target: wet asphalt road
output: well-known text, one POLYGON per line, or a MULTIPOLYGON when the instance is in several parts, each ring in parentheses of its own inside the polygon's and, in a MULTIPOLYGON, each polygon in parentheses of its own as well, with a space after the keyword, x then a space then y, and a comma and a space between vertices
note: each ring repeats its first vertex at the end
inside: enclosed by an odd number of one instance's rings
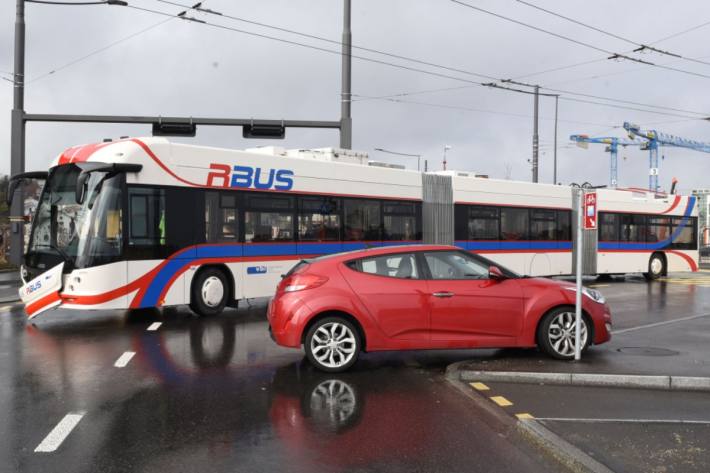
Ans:
MULTIPOLYGON (((408 472, 501 471, 555 471, 546 458, 449 385, 441 376, 448 363, 471 359, 520 365, 540 363, 541 356, 534 350, 404 352, 365 354, 350 373, 330 376, 311 369, 300 351, 279 348, 267 336, 264 300, 207 320, 194 317, 186 309, 136 312, 48 312, 29 326, 21 309, 0 309, 0 458, 0 471, 103 471, 286 471, 307 472, 368 471, 408 472), (54 453, 34 452, 65 415, 72 413, 84 416, 54 453), (123 368, 113 366, 126 351, 136 353, 123 368), (155 331, 146 330, 156 320, 163 324, 155 331)), ((599 424, 549 420, 550 427, 587 451, 623 471, 649 471, 658 461, 680 459, 670 471, 683 471, 685 458, 700 468, 706 467, 707 426, 675 424, 645 427, 633 424, 599 424)), ((530 412, 537 417, 646 417, 666 411, 669 419, 706 419, 707 395, 643 393, 618 390, 500 384, 490 388, 515 402, 509 413, 530 412)), ((649 284, 639 278, 594 283, 608 296, 615 316, 616 331, 710 313, 710 272, 649 284)), ((662 331, 677 344, 687 339, 680 323, 662 331)), ((635 367, 659 364, 657 358, 634 358, 635 367)), ((645 344, 661 341, 647 336, 645 344)))
POLYGON ((299 351, 278 348, 267 336, 264 302, 249 309, 231 310, 216 318, 198 319, 184 309, 126 314, 53 311, 36 320, 36 326, 26 325, 24 314, 18 310, 0 313, 0 371, 4 380, 0 386, 0 470, 33 472, 216 471, 283 471, 308 472, 367 471, 410 472, 497 471, 555 471, 542 455, 516 437, 443 380, 442 371, 449 363, 471 357, 471 352, 409 352, 365 355, 352 373, 328 375, 312 370, 299 351), (48 453, 34 451, 66 414, 84 415, 56 451, 48 453), (113 366, 125 351, 136 352, 124 368, 113 366), (155 332, 146 330, 156 320, 163 322, 155 332))

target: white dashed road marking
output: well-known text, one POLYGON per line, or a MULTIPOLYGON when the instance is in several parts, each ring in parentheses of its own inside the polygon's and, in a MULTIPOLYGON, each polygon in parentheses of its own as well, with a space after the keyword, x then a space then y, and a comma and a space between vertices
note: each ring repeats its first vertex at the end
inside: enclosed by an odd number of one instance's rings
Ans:
POLYGON ((710 314, 704 314, 700 315, 685 317, 654 323, 634 327, 618 330, 613 330, 611 333, 614 335, 633 331, 647 328, 651 328, 675 323, 697 319, 701 318, 708 317, 710 314))
POLYGON ((53 452, 57 449, 76 426, 82 418, 84 414, 82 411, 78 413, 70 413, 66 415, 42 441, 35 449, 34 452, 53 452))
POLYGON ((153 322, 147 329, 147 331, 157 331, 158 329, 162 324, 161 322, 153 322))
POLYGON ((135 352, 130 351, 126 351, 117 359, 114 365, 115 367, 122 368, 126 366, 130 361, 135 354, 135 352))

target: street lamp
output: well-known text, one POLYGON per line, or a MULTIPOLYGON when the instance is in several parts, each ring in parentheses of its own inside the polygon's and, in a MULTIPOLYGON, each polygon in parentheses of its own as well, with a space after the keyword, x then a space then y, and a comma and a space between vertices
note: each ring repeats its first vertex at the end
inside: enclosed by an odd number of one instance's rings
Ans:
POLYGON ((447 151, 452 149, 452 146, 450 145, 446 145, 444 146, 443 165, 443 169, 445 172, 447 163, 446 158, 446 153, 447 151))
POLYGON ((420 171, 420 166, 421 154, 413 154, 397 152, 380 148, 375 148, 375 151, 396 155, 410 157, 416 157, 417 159, 417 170, 420 171))

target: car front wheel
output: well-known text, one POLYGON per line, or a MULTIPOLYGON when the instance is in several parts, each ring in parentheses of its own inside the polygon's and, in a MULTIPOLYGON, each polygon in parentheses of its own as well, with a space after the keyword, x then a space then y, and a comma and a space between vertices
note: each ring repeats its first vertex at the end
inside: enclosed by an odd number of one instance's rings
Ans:
MULTIPOLYGON (((538 329, 537 338, 540 349, 552 357, 564 360, 570 360, 574 358, 575 350, 575 322, 576 318, 574 308, 560 308, 552 311, 545 316, 538 329)), ((587 319, 582 317, 580 329, 581 341, 581 348, 584 352, 590 343, 589 335, 591 332, 591 328, 587 319)))
POLYGON ((351 367, 356 361, 361 349, 361 343, 358 331, 352 323, 340 317, 328 317, 318 321, 310 327, 306 335, 304 347, 307 358, 316 368, 326 372, 342 372, 351 367))

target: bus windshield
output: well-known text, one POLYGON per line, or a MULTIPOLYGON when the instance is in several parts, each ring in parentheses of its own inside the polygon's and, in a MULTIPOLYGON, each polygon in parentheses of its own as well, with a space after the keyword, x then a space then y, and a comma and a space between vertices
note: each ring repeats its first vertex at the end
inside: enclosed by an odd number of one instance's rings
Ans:
POLYGON ((28 250, 28 257, 35 261, 41 260, 56 261, 63 260, 68 268, 82 268, 104 264, 117 260, 121 255, 122 246, 121 209, 121 190, 122 174, 109 174, 105 172, 92 172, 87 182, 83 204, 76 203, 76 183, 81 170, 76 164, 68 164, 56 168, 51 172, 43 190, 34 220, 28 250))

